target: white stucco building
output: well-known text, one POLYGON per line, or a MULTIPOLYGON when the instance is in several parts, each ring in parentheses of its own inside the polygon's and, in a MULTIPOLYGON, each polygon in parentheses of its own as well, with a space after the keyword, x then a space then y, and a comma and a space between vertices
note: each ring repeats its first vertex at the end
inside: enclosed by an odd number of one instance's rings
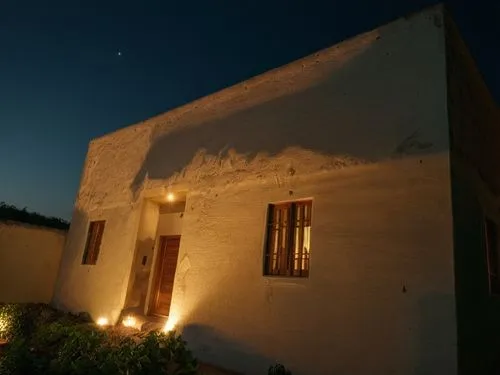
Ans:
POLYGON ((495 195, 500 179, 493 166, 500 158, 495 136, 499 115, 452 21, 440 5, 389 24, 166 113, 91 141, 53 300, 57 306, 118 322, 123 310, 174 324, 200 359, 249 374, 263 374, 274 361, 282 362, 297 375, 354 374, 451 374, 492 367, 497 330, 491 310, 499 304, 493 295, 493 264, 487 265, 483 231, 483 214, 498 222, 495 195))

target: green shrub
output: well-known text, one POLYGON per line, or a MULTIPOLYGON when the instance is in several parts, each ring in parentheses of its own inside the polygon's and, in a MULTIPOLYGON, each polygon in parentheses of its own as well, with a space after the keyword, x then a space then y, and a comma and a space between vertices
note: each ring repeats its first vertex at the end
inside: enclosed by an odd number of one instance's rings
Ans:
POLYGON ((72 334, 79 330, 79 327, 66 326, 60 323, 56 322, 45 325, 40 325, 31 335, 27 336, 18 335, 11 338, 8 346, 0 360, 0 373, 9 375, 57 373, 58 365, 58 359, 61 349, 72 334))
POLYGON ((38 374, 32 369, 35 359, 30 356, 29 346, 24 338, 15 338, 9 342, 9 344, 0 357, 0 374, 5 375, 13 375, 38 374))
POLYGON ((68 230, 70 223, 65 220, 59 218, 53 217, 47 217, 35 212, 28 211, 26 208, 20 209, 12 205, 7 204, 4 202, 0 202, 0 221, 13 221, 25 223, 33 225, 42 226, 53 228, 57 229, 68 230))
POLYGON ((15 326, 17 319, 18 310, 15 305, 7 304, 3 304, 5 305, 0 305, 0 339, 6 339, 8 340, 15 336, 15 326))
POLYGON ((29 336, 34 331, 38 314, 34 313, 34 311, 39 305, 17 304, 4 304, 0 306, 0 332, 1 338, 9 340, 15 337, 29 336))
MULTIPOLYGON (((151 375, 155 374, 174 375, 193 375, 197 373, 198 365, 196 360, 188 349, 184 340, 178 335, 172 332, 167 334, 153 331, 142 337, 133 338, 119 335, 90 323, 87 315, 73 315, 61 312, 43 304, 0 304, 0 337, 9 340, 9 344, 0 356, 0 375, 85 375, 151 375)), ((269 367, 268 375, 291 375, 290 371, 280 364, 269 367)))
POLYGON ((9 327, 5 331, 10 343, 0 357, 0 375, 36 375, 43 374, 66 375, 95 374, 125 375, 146 374, 185 375, 197 374, 197 362, 181 337, 173 333, 167 334, 152 332, 135 342, 131 337, 112 335, 110 331, 99 328, 92 324, 84 323, 80 317, 62 313, 42 305, 5 305, 0 308, 0 314, 5 313, 9 318, 9 327))
POLYGON ((136 365, 133 369, 133 374, 162 374, 183 375, 196 374, 198 366, 196 360, 186 346, 186 342, 178 335, 173 332, 166 334, 151 331, 137 347, 137 352, 135 353, 136 361, 136 365))
POLYGON ((10 340, 16 337, 29 337, 41 326, 57 321, 69 325, 87 322, 84 317, 70 314, 59 311, 45 304, 0 304, 0 338, 10 340))
POLYGON ((268 371, 268 375, 292 375, 290 370, 286 369, 286 368, 284 365, 280 364, 276 364, 274 365, 269 367, 268 371))

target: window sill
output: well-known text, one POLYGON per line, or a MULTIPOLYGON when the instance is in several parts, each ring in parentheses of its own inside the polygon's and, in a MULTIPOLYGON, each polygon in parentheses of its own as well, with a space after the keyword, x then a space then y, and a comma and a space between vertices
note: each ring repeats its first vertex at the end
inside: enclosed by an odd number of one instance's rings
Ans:
POLYGON ((269 275, 265 274, 262 276, 266 278, 279 279, 283 279, 296 280, 300 280, 309 279, 309 275, 307 276, 297 276, 279 275, 269 275))
POLYGON ((298 277, 276 276, 270 276, 264 275, 263 277, 265 286, 288 287, 297 288, 297 287, 301 288, 305 288, 309 283, 309 277, 298 277))

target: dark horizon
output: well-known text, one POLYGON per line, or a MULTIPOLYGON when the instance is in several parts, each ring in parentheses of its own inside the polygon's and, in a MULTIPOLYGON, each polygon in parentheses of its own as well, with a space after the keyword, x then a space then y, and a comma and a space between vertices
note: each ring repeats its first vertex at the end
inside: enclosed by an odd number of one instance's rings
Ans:
MULTIPOLYGON (((0 45, 4 52, 0 58, 0 121, 3 133, 0 139, 0 170, 3 182, 0 186, 0 200, 44 215, 70 219, 88 143, 91 139, 147 119, 370 30, 438 3, 434 1, 372 1, 274 1, 270 3, 256 0, 250 4, 240 4, 224 1, 197 4, 151 1, 142 4, 112 1, 106 3, 56 0, 43 4, 28 0, 22 3, 10 2, 0 5, 0 45)), ((495 46, 500 37, 500 4, 488 1, 465 5, 458 0, 446 3, 496 103, 500 100, 500 51, 495 46)))

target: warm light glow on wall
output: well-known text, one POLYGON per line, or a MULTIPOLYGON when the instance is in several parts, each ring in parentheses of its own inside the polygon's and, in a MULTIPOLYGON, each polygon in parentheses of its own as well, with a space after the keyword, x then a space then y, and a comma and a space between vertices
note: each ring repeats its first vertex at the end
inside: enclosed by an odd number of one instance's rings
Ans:
POLYGON ((169 332, 174 330, 178 322, 178 318, 176 316, 172 315, 170 315, 167 320, 163 329, 164 332, 169 332))
POLYGON ((108 318, 104 317, 99 317, 96 322, 97 325, 101 326, 105 326, 109 325, 109 321, 108 318))
POLYGON ((175 195, 173 193, 169 192, 166 197, 167 201, 172 202, 175 200, 175 195))
POLYGON ((122 324, 126 327, 137 328, 137 321, 135 317, 128 315, 130 316, 127 316, 123 319, 122 324))

